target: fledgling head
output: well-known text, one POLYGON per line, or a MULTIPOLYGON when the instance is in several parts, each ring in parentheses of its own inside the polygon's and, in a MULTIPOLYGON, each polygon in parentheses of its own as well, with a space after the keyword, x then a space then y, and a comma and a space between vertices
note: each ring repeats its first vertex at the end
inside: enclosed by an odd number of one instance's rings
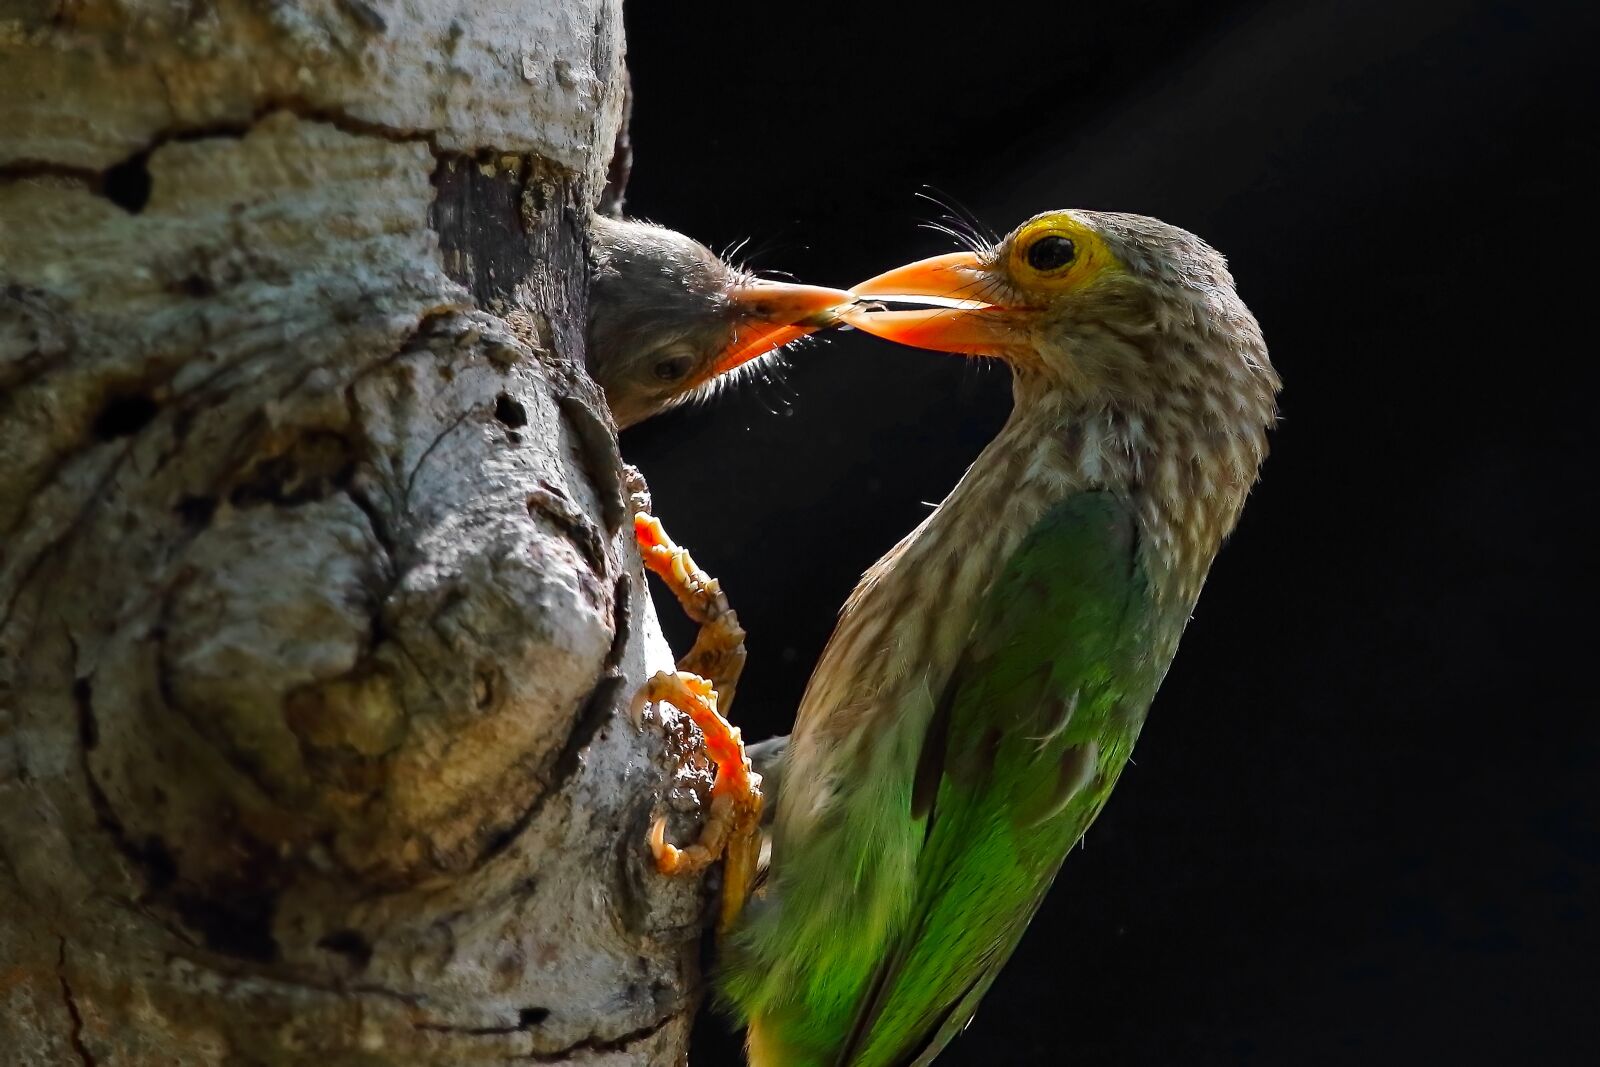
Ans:
POLYGON ((1218 407, 1218 416, 1254 421, 1262 431, 1272 419, 1278 383, 1256 320, 1238 296, 1223 256, 1193 234, 1155 219, 1137 215, 1084 211, 1051 211, 1032 217, 997 243, 916 262, 875 277, 851 290, 859 297, 958 300, 963 306, 907 311, 853 310, 843 318, 861 329, 910 346, 1003 358, 1021 373, 1044 376, 1055 390, 1082 404, 1143 412, 1194 405, 1218 407))
POLYGON ((833 310, 853 299, 846 291, 760 280, 727 264, 701 244, 675 231, 643 222, 596 217, 591 222, 592 267, 589 293, 588 368, 604 391, 619 428, 631 426, 690 398, 718 377, 838 319, 833 310))

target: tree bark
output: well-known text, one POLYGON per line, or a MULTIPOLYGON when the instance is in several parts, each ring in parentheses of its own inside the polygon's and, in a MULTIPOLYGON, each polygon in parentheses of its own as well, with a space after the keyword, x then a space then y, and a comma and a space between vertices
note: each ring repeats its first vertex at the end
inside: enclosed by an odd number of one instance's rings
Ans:
POLYGON ((0 1060, 26 1064, 470 1064, 511 1061, 668 1065, 681 1061, 697 993, 703 885, 656 876, 642 842, 652 812, 670 806, 688 834, 708 775, 697 762, 679 770, 690 730, 632 727, 625 707, 648 671, 669 665, 637 560, 611 420, 583 365, 584 218, 601 193, 623 108, 620 0, 508 0, 473 6, 426 0, 0 0, 0 852, 0 1060))

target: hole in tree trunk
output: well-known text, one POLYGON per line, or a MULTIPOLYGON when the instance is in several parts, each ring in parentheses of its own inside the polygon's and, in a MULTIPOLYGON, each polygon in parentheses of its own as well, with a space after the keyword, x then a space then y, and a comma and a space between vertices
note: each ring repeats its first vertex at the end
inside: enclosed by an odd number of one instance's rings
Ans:
POLYGON ((140 213, 147 204, 151 194, 152 179, 148 169, 148 153, 141 153, 107 169, 102 175, 100 191, 105 198, 131 214, 140 213))
POLYGON ((495 416, 498 421, 512 429, 518 429, 527 425, 528 419, 524 406, 519 402, 506 393, 501 393, 496 397, 495 410, 495 416))
POLYGON ((109 440, 134 434, 148 424, 155 416, 159 405, 146 393, 115 395, 110 398, 95 419, 92 427, 94 435, 101 440, 109 440))

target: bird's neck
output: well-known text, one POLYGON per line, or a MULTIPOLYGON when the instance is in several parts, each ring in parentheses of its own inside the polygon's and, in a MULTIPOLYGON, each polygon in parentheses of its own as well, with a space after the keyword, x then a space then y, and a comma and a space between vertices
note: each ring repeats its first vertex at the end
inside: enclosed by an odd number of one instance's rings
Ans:
POLYGON ((1187 616, 1217 550, 1235 524, 1266 450, 1265 417, 1220 419, 1215 412, 1224 405, 1208 398, 1150 409, 1096 402, 1060 389, 1042 375, 1016 374, 1013 412, 1005 427, 974 465, 967 478, 1008 486, 1039 514, 1068 496, 1085 491, 1108 491, 1128 500, 1139 522, 1144 562, 1158 599, 1187 616))
MULTIPOLYGON (((1013 414, 943 503, 865 574, 852 593, 804 697, 792 743, 795 760, 822 759, 818 752, 872 727, 876 710, 925 684, 941 686, 969 634, 975 610, 1021 542, 1050 508, 1078 492, 1109 491, 1126 499, 1140 524, 1142 561, 1160 612, 1170 623, 1157 637, 1156 658, 1168 659, 1220 541, 1235 520, 1264 448, 1264 429, 1257 429, 1254 443, 1240 446, 1238 464, 1218 463, 1216 453, 1230 454, 1225 433, 1189 426, 1184 418, 1155 417, 1085 403, 1019 375, 1013 414)), ((826 789, 787 785, 795 811, 821 812, 826 789)), ((907 737, 917 736, 917 722, 906 722, 907 737)))

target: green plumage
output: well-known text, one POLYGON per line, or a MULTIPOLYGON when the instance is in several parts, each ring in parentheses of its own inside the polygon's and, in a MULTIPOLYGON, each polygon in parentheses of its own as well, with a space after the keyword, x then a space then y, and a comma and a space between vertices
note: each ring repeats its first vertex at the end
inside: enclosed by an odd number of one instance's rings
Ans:
POLYGON ((1055 506, 1030 533, 985 599, 972 635, 935 711, 913 790, 913 806, 925 808, 925 843, 917 860, 914 905, 888 957, 866 983, 871 992, 838 1061, 868 1065, 908 1063, 937 1051, 967 1020, 1042 899, 1062 859, 1100 811, 1131 751, 1158 679, 1143 638, 1150 621, 1150 598, 1138 556, 1136 525, 1125 505, 1107 492, 1083 493, 1055 506))
POLYGON ((911 907, 873 969, 848 973, 835 966, 814 971, 815 987, 796 997, 785 1035, 795 1049, 811 1050, 794 1063, 880 1065, 907 1064, 938 1051, 968 1019, 1034 913, 1064 855, 1097 815, 1128 757, 1158 679, 1143 638, 1150 621, 1151 599, 1139 559, 1137 527, 1126 505, 1108 492, 1075 495, 1049 511, 1026 537, 984 599, 972 633, 936 704, 901 818, 916 821, 921 835, 911 907))
MULTIPOLYGON (((812 946, 818 960, 773 1016, 784 1024, 784 1064, 886 1066, 927 1060, 964 1026, 1030 921, 1065 855, 1099 813, 1129 756, 1165 664, 1151 661, 1152 600, 1139 549, 1138 525, 1125 501, 1106 491, 1076 494, 1047 511, 1001 569, 934 707, 901 812, 882 814, 914 824, 917 841, 910 903, 891 940, 861 956, 862 943, 846 937, 812 946), (853 966, 864 957, 876 966, 853 966)), ((764 995, 734 972, 722 991, 736 1002, 764 995)), ((869 865, 855 871, 857 888, 866 888, 875 872, 869 865)), ((732 947, 730 969, 741 972, 741 952, 732 947)))

